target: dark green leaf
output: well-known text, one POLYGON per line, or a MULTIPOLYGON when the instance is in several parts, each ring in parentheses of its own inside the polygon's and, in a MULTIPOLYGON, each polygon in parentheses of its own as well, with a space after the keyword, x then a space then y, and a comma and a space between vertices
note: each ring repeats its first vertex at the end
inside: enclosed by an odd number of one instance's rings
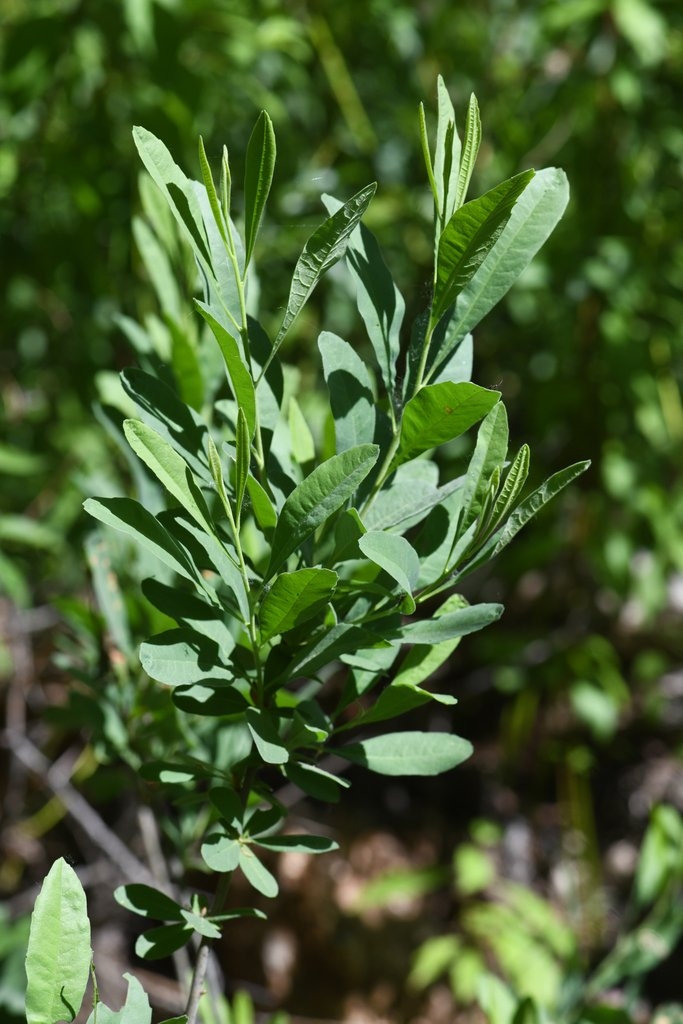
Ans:
POLYGON ((481 141, 481 124, 479 110, 475 95, 471 94, 468 107, 465 130, 465 141, 460 162, 457 185, 454 200, 454 209, 460 208, 465 201, 471 177, 477 157, 481 141))
POLYGON ((223 678, 215 681, 208 678, 204 678, 199 682, 189 685, 180 685, 173 688, 172 697, 174 705, 186 713, 209 717, 223 717, 241 714, 246 710, 248 703, 245 697, 236 687, 223 678))
POLYGON ((149 886, 142 884, 134 883, 118 887, 114 892, 114 897, 119 904, 126 909, 141 916, 164 921, 173 920, 181 920, 181 906, 165 894, 149 886))
POLYGON ((179 924, 164 925, 149 930, 138 937, 135 946, 135 951, 138 956, 146 960, 162 959, 171 955, 188 943, 193 933, 191 928, 185 924, 179 924))
POLYGON ((443 316, 482 264, 505 227, 517 199, 534 175, 534 171, 526 171, 497 186, 484 195, 457 209, 446 225, 439 241, 435 284, 431 315, 431 322, 434 326, 443 316))
POLYGON ((216 317, 211 309, 202 302, 195 300, 195 306, 211 329, 222 353, 229 381, 235 400, 244 413, 249 430, 250 438, 254 434, 256 419, 256 397, 252 377, 236 339, 231 332, 216 317))
POLYGON ((104 523, 130 536, 145 549, 149 550, 163 563, 188 580, 196 582, 196 573, 191 561, 183 550, 158 520, 139 503, 129 498, 115 498, 87 499, 84 503, 84 508, 88 513, 104 523))
POLYGON ((284 633, 316 615, 329 601, 334 593, 339 577, 332 570, 313 568, 306 568, 289 573, 283 573, 277 577, 263 600, 259 614, 261 637, 263 642, 277 635, 284 633))
POLYGON ((459 529, 464 532, 480 515, 493 473, 501 468, 506 457, 508 445, 508 426, 505 406, 500 401, 488 414, 479 428, 475 449, 470 462, 463 487, 462 514, 459 529))
POLYGON ((348 781, 339 776, 323 770, 315 765, 300 762, 298 763, 290 761, 285 767, 285 773, 288 779, 305 793, 317 799, 330 802, 338 802, 341 789, 350 787, 348 781))
POLYGON ((349 236, 360 221, 376 190, 376 183, 363 188, 319 227, 308 240, 295 268, 290 293, 284 318, 273 347, 273 353, 277 350, 289 328, 302 308, 323 274, 344 255, 349 236))
POLYGON ((245 208, 245 267, 249 264, 272 181, 276 157, 276 148, 275 135, 270 117, 265 111, 261 111, 248 143, 245 167, 244 198, 245 208))
POLYGON ((443 382, 423 387, 407 404, 402 417, 400 442, 395 461, 396 465, 414 458, 423 453, 461 435, 490 411, 500 398, 500 392, 487 390, 469 382, 454 383, 443 382))
POLYGON ((348 343, 330 332, 322 332, 318 340, 318 346, 321 353, 325 378, 330 395, 330 403, 335 423, 336 451, 339 453, 364 443, 372 442, 375 435, 375 402, 367 366, 348 343))
POLYGON ((359 485, 368 474, 377 460, 379 449, 376 445, 366 444, 334 456, 317 467, 312 472, 287 498, 280 513, 273 537, 270 562, 265 577, 266 581, 276 572, 291 553, 353 495, 359 485))

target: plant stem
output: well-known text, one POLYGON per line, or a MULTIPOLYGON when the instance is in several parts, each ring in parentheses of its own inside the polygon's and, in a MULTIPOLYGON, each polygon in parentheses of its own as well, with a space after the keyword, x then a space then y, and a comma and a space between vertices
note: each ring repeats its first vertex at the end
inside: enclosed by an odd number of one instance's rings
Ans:
MULTIPOLYGON (((211 949, 212 940, 206 937, 202 937, 197 953, 186 1010, 187 1024, 196 1024, 198 1017, 199 1005, 203 992, 208 966, 211 949)), ((221 876, 210 910, 210 915, 218 914, 223 910, 229 890, 232 877, 231 872, 221 876)))

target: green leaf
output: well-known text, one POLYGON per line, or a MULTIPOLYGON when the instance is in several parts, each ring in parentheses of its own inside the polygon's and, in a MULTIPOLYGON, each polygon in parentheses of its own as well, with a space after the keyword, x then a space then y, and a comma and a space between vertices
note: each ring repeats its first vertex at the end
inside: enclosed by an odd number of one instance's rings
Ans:
MULTIPOLYGON (((458 645, 460 637, 429 645, 417 644, 410 649, 400 665, 398 672, 392 682, 392 686, 401 685, 416 687, 431 676, 448 658, 458 645)), ((446 614, 469 606, 466 601, 460 594, 452 594, 433 615, 436 620, 446 614)))
POLYGON ((250 474, 247 480, 247 488, 252 506, 254 516, 259 527, 263 531, 268 531, 274 528, 277 522, 277 512, 273 502, 265 490, 255 477, 250 474))
POLYGON ((213 835, 203 842, 201 846, 201 856, 211 870, 222 873, 233 872, 239 864, 241 846, 240 842, 234 837, 221 832, 213 835))
POLYGON ((181 908, 178 903, 162 892, 144 884, 133 883, 128 885, 118 887, 113 894, 116 901, 124 908, 141 916, 164 921, 171 920, 181 921, 181 908))
POLYGON ((295 397, 291 396, 289 400, 288 417, 288 422, 290 434, 291 452, 293 458, 300 465, 313 461, 315 457, 315 443, 310 429, 295 397))
POLYGON ((517 199, 534 175, 534 171, 526 171, 497 186, 482 196, 466 204, 456 211, 446 225, 439 241, 435 283, 430 322, 433 326, 438 323, 479 268, 505 227, 517 199))
POLYGON ((215 184, 205 149, 202 136, 200 134, 198 142, 198 152, 202 177, 216 225, 226 246, 229 244, 225 220, 216 189, 215 184))
POLYGON ((102 1003, 97 1004, 88 1018, 87 1024, 152 1024, 152 1011, 148 997, 139 980, 129 973, 124 973, 123 978, 128 982, 128 988, 125 1004, 120 1010, 114 1011, 102 1003))
POLYGON ((457 207, 456 194, 461 155, 461 142, 457 131, 455 111, 441 74, 437 79, 437 134, 434 165, 434 176, 436 188, 436 207, 441 228, 447 223, 457 207))
POLYGON ((493 506, 486 531, 490 532, 503 522, 514 508, 521 494, 529 472, 530 452, 528 445, 523 444, 512 463, 493 506))
POLYGON ((372 561, 378 565, 394 579, 405 593, 410 596, 410 606, 404 609, 407 614, 411 614, 415 609, 415 603, 411 595, 417 584, 420 570, 419 558, 411 544, 403 537, 397 534, 377 531, 369 531, 359 539, 358 544, 362 552, 372 561))
POLYGON ((470 97, 466 121, 465 134, 465 141, 459 168, 458 180, 454 200, 454 209, 459 209, 465 201, 471 177, 477 157, 481 141, 481 124, 478 104, 476 98, 473 93, 470 97))
POLYGON ((285 767, 285 776, 305 793, 319 800, 336 803, 340 797, 340 791, 345 788, 349 788, 350 783, 341 777, 326 771, 315 765, 299 762, 290 761, 285 767))
POLYGON ((365 212, 376 190, 374 182, 360 191, 322 224, 308 240, 295 268, 289 297, 284 318, 273 347, 273 354, 279 347, 285 335, 320 279, 326 271, 344 255, 349 237, 365 212))
POLYGON ((330 402, 335 424, 336 452, 340 453, 361 444, 372 442, 375 434, 375 402, 370 377, 366 364, 348 343, 331 332, 324 331, 319 335, 318 344, 322 359, 324 375, 330 395, 330 402))
POLYGON ((139 936, 135 945, 135 952, 141 959, 152 960, 166 958, 188 943, 193 934, 192 929, 184 923, 176 923, 162 926, 148 930, 139 936))
POLYGON ((141 586, 143 594, 156 608, 177 621, 180 627, 185 627, 207 637, 215 642, 224 656, 230 653, 235 646, 235 642, 229 628, 224 610, 215 603, 209 603, 185 588, 164 584, 155 579, 144 579, 141 586))
POLYGON ((503 527, 492 536, 471 562, 467 563, 465 568, 468 573, 484 561, 488 561, 502 551, 525 525, 556 495, 571 482, 588 469, 591 461, 584 461, 572 465, 554 474, 516 508, 503 527))
POLYGON ((470 756, 473 748, 469 741, 448 733, 429 733, 412 731, 385 734, 338 749, 339 755, 353 763, 364 766, 379 774, 394 776, 412 775, 417 776, 434 776, 450 770, 460 764, 470 756))
POLYGON ((278 728, 279 720, 276 714, 252 707, 247 709, 247 723, 260 757, 267 764, 281 765, 289 761, 289 751, 280 738, 278 728))
POLYGON ((206 425, 198 414, 178 396, 176 392, 159 378, 136 368, 128 368, 121 373, 121 382, 125 391, 139 407, 143 421, 158 432, 185 460, 196 477, 207 484, 210 480, 204 447, 207 431, 206 425))
MULTIPOLYGON (((555 168, 537 171, 517 199, 503 230, 479 267, 457 296, 453 320, 449 326, 449 335, 454 343, 471 331, 506 293, 550 235, 563 213, 569 198, 567 179, 563 172, 555 168)), ((449 354, 442 350, 431 363, 436 369, 449 354)))
POLYGON ((219 663, 217 645, 208 638, 190 629, 179 628, 166 631, 151 638, 140 646, 140 660, 143 668, 150 677, 169 686, 195 683, 219 679, 232 680, 232 674, 219 663))
POLYGON ((256 398, 254 385, 249 368, 245 363, 244 357, 234 336, 215 316, 212 310, 202 302, 195 298, 194 305, 209 326, 221 351, 230 384, 235 400, 245 416, 251 438, 254 434, 256 421, 256 398))
POLYGON ((140 420, 124 420, 124 433, 131 447, 167 490, 194 519, 209 533, 213 532, 210 516, 203 497, 192 476, 186 462, 161 435, 140 420))
POLYGON ((44 881, 33 910, 26 959, 27 986, 26 991, 26 1024, 54 1024, 58 1021, 72 1021, 80 1009, 88 980, 92 954, 90 944, 90 927, 84 890, 75 872, 62 857, 53 864, 44 881))
POLYGON ((422 644, 436 644, 479 631, 500 618, 504 609, 503 605, 482 603, 444 614, 431 620, 422 620, 402 626, 396 634, 401 643, 422 644))
POLYGON ((209 256, 204 231, 204 225, 200 207, 191 182, 176 164, 166 146, 150 132, 139 126, 133 128, 133 138, 143 163, 154 181, 164 195, 175 218, 181 227, 195 254, 204 268, 210 272, 209 256))
POLYGON ((364 444, 332 457, 314 469, 304 481, 296 487, 287 498, 280 513, 273 537, 270 562, 264 578, 269 580, 283 563, 301 544, 308 537, 350 498, 375 464, 379 453, 378 445, 364 444))
MULTIPOLYGON (((186 548, 195 564, 216 572, 235 597, 237 604, 238 613, 243 622, 248 622, 250 617, 249 600, 244 581, 230 548, 212 533, 208 533, 191 518, 178 509, 159 514, 161 519, 170 523, 174 535, 186 548)), ((209 583, 200 577, 205 589, 211 590, 209 583)))
POLYGON ((347 623, 339 623, 326 630, 313 641, 309 647, 305 648, 287 668, 286 678, 301 676, 313 677, 320 668, 345 654, 362 652, 382 644, 382 639, 377 635, 356 625, 347 623))
POLYGON ((150 551, 163 563, 188 580, 196 582, 196 575, 192 563, 183 550, 157 519, 141 505, 131 498, 116 498, 86 499, 83 506, 85 511, 106 525, 113 527, 131 537, 144 548, 150 551))
POLYGON ((459 436, 482 418, 500 399, 500 393, 488 390, 469 382, 454 383, 443 382, 422 387, 406 405, 402 416, 400 442, 395 461, 396 465, 410 460, 425 452, 459 436))
POLYGON ((210 788, 209 797, 211 802, 218 811, 227 824, 232 828, 240 828, 243 816, 243 808, 240 800, 234 789, 226 786, 218 786, 210 788))
POLYGON ((157 295, 162 311, 177 321, 182 316, 182 302, 178 286, 167 253, 145 220, 134 216, 132 224, 133 235, 137 249, 144 263, 145 269, 157 295))
POLYGON ((392 719, 433 701, 449 706, 458 703, 453 695, 433 693, 422 689, 410 683, 402 683, 394 680, 382 692, 372 707, 337 731, 361 725, 365 726, 371 724, 392 719))
POLYGON ((265 111, 261 111, 248 143, 245 166, 244 196, 245 210, 245 268, 249 264, 272 182, 276 157, 276 147, 275 136, 271 119, 265 111))
POLYGON ((271 898, 277 896, 279 889, 276 879, 253 852, 250 846, 241 845, 240 850, 240 858, 239 865, 243 873, 252 886, 265 896, 271 898))
POLYGON ((507 413, 503 403, 499 402, 487 415, 479 428, 475 449, 470 462, 463 488, 462 505, 462 516, 459 528, 463 533, 480 515, 493 473, 501 468, 506 457, 508 445, 508 428, 507 413))
POLYGON ((222 933, 219 927, 206 917, 188 910, 182 910, 182 917, 194 932, 207 938, 212 940, 219 939, 222 933))
POLYGON ((405 311, 405 303, 389 272, 375 236, 361 223, 351 236, 346 255, 347 264, 356 283, 356 297, 357 307, 363 319, 388 394, 393 397, 396 389, 396 366, 400 349, 400 331, 405 311))
POLYGON ((331 570, 316 568, 306 568, 289 573, 284 573, 278 576, 262 602, 259 617, 262 643, 277 635, 284 633, 316 615, 329 601, 334 593, 338 580, 337 574, 331 570))
POLYGON ((254 844, 269 850, 281 852, 298 852, 316 854, 330 852, 339 848, 337 842, 322 836, 304 835, 282 835, 273 837, 260 838, 254 841, 254 844))

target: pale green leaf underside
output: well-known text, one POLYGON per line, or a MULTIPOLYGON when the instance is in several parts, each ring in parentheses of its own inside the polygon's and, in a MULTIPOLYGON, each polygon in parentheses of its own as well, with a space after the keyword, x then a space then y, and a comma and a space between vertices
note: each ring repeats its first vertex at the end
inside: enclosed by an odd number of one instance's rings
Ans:
POLYGON ((26 960, 27 983, 26 998, 27 1024, 54 1024, 58 1021, 72 1021, 80 1009, 89 976, 91 958, 90 929, 84 890, 76 874, 63 858, 59 858, 53 865, 44 881, 33 910, 26 960))
POLYGON ((339 752, 342 756, 356 764, 362 765, 379 774, 394 776, 410 775, 417 776, 435 776, 456 767, 470 756, 473 748, 470 742, 458 736, 445 733, 431 733, 408 731, 379 736, 343 747, 339 752))

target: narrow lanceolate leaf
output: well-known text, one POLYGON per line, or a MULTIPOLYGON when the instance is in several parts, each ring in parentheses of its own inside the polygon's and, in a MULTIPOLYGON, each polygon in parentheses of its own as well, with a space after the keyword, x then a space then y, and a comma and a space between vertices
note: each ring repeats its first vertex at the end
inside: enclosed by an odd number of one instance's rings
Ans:
POLYGON ((469 185, 481 142, 481 124, 478 104, 476 98, 472 93, 469 103, 465 131, 465 141, 460 164, 456 191, 454 199, 454 209, 459 209, 465 201, 469 185))
POLYGON ((375 464, 379 453, 378 445, 364 444, 332 457, 316 468, 287 498, 280 513, 273 537, 270 563, 264 579, 269 580, 283 563, 309 536, 350 498, 375 464))
POLYGON ((481 419, 500 399, 499 392, 487 390, 469 382, 454 383, 443 382, 423 387, 406 405, 402 416, 400 442, 395 461, 398 465, 459 436, 481 419))
POLYGON ((438 192, 432 163, 423 102, 421 102, 418 109, 419 117, 419 131, 422 153, 428 178, 434 201, 435 209, 439 214, 439 203, 438 192))
POLYGON ((244 191, 245 213, 245 269, 250 260, 272 182, 276 157, 276 147, 275 136, 271 119, 265 111, 261 111, 249 140, 246 157, 244 191))
POLYGON ((212 276, 202 215, 192 183, 174 161, 167 147, 150 132, 137 125, 133 130, 133 138, 143 163, 157 186, 160 188, 202 267, 212 276))
POLYGON ((434 168, 434 174, 436 190, 436 204, 441 229, 447 223, 456 208, 456 195, 461 156, 461 142, 457 131, 455 112, 447 89, 440 74, 437 80, 437 107, 438 113, 434 168))
POLYGON ((417 776, 435 776, 452 769, 472 755, 472 745, 466 739, 446 733, 430 733, 410 731, 386 734, 343 747, 337 752, 344 758, 356 764, 362 765, 379 774, 394 776, 410 775, 417 776))
POLYGON ((234 336, 218 321, 209 307, 195 298, 195 307, 210 327, 222 353, 227 373, 236 402, 243 411, 247 421, 250 438, 254 435, 256 419, 256 401, 254 385, 249 370, 245 364, 244 357, 234 336))
POLYGON ((325 331, 319 335, 318 345, 322 358, 323 370, 330 396, 330 401, 335 427, 336 451, 340 453, 361 444, 373 442, 375 431, 375 402, 369 373, 366 364, 348 343, 333 333, 325 331))
POLYGON ((280 835, 272 837, 255 839, 255 845, 271 850, 281 852, 298 852, 316 854, 330 852, 338 849, 338 843, 326 837, 309 835, 280 835))
POLYGON ((284 573, 278 576, 262 602, 259 617, 261 636, 263 642, 284 633, 318 614, 330 600, 336 588, 338 580, 337 573, 327 569, 317 568, 305 568, 289 573, 284 573))
POLYGON ((194 481, 186 462, 161 435, 141 421, 131 419, 124 421, 124 432, 131 447, 167 490, 194 519, 209 533, 213 532, 209 513, 202 495, 194 481))
POLYGON ((364 225, 360 224, 357 230, 353 232, 347 251, 346 260, 357 287, 357 305, 364 322, 388 394, 393 397, 396 389, 396 365, 399 354, 400 343, 399 336, 405 310, 405 302, 394 282, 375 237, 364 225))
MULTIPOLYGON (((390 575, 407 595, 411 595, 417 584, 420 570, 419 558, 413 547, 404 537, 397 534, 379 531, 369 531, 357 540, 360 549, 367 557, 390 575)), ((406 607, 405 611, 409 614, 415 610, 415 602, 411 599, 411 607, 406 607)))
POLYGON ((206 153, 202 136, 200 134, 198 145, 199 158, 202 177, 216 225, 226 245, 228 244, 228 238, 226 225, 213 178, 210 166, 206 153))
POLYGON ((431 314, 431 325, 436 325, 481 265, 505 227, 517 199, 534 175, 534 171, 530 170, 519 174, 456 210, 444 229, 439 242, 435 283, 431 314))
MULTIPOLYGON (((555 167, 537 171, 518 197, 503 230, 479 267, 457 297, 454 317, 449 331, 454 341, 464 336, 476 326, 490 310, 508 291, 550 235, 565 210, 569 197, 569 189, 565 173, 555 167)), ((441 362, 446 353, 442 353, 434 362, 434 367, 441 362)))
POLYGON ((493 550, 493 556, 499 553, 526 524, 556 495, 565 487, 590 467, 590 461, 584 461, 572 465, 553 475, 517 507, 503 528, 493 550))
POLYGON ((209 465, 215 488, 228 518, 232 519, 232 511, 226 491, 223 476, 222 468, 219 455, 212 437, 208 434, 207 443, 209 465))
POLYGON ((240 518, 250 467, 250 437, 248 424, 243 410, 239 407, 238 412, 236 436, 235 489, 235 500, 238 522, 240 518))
POLYGON ((128 982, 128 989, 125 1004, 120 1010, 114 1011, 102 1003, 98 1003, 88 1018, 87 1024, 152 1024, 152 1011, 147 994, 139 980, 129 973, 124 973, 123 978, 128 982))
POLYGON ((401 627, 396 637, 388 637, 388 639, 396 639, 403 643, 432 645, 451 640, 480 630, 499 619, 504 609, 502 605, 482 603, 444 614, 437 618, 410 623, 401 627))
POLYGON ((344 255, 349 236, 360 221, 376 190, 376 183, 363 188, 320 226, 308 240, 295 268, 290 293, 284 318, 274 343, 273 352, 277 350, 285 335, 320 279, 325 272, 344 255))
POLYGON ((88 980, 92 953, 90 945, 90 928, 84 890, 76 874, 63 858, 59 858, 53 865, 44 881, 33 910, 26 960, 27 987, 26 992, 26 1024, 54 1024, 58 1021, 73 1021, 80 1008, 88 980))
POLYGON ((487 529, 492 530, 505 521, 514 508, 521 494, 529 472, 530 452, 528 445, 524 444, 520 449, 510 467, 493 507, 487 529))
POLYGON ((189 559, 181 548, 156 518, 141 505, 132 499, 124 497, 118 498, 86 499, 83 508, 91 515, 100 521, 130 536, 140 545, 151 552, 163 563, 185 578, 196 581, 196 574, 189 559))
POLYGON ((506 408, 500 401, 486 417, 479 428, 475 449, 470 462, 463 487, 462 506, 462 517, 459 529, 463 532, 480 515, 493 473, 501 468, 506 457, 508 444, 508 428, 506 408))
POLYGON ((542 485, 520 504, 500 529, 492 535, 472 560, 467 563, 460 575, 470 572, 483 562, 493 557, 506 547, 514 537, 551 499, 576 478, 588 469, 591 461, 583 461, 575 464, 553 475, 542 485))

